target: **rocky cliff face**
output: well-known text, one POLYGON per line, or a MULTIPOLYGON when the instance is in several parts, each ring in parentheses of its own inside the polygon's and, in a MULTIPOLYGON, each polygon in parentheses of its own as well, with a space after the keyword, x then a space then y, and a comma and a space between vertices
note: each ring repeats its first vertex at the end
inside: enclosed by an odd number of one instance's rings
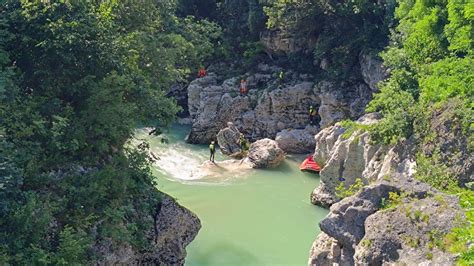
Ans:
POLYGON ((316 239, 310 251, 309 265, 332 265, 336 263, 340 265, 392 265, 396 262, 402 265, 453 265, 456 256, 447 252, 443 248, 436 246, 436 242, 453 228, 459 226, 465 218, 463 212, 460 208, 456 197, 445 195, 434 190, 428 186, 411 179, 401 180, 397 178, 397 182, 382 181, 366 187, 362 191, 331 206, 331 210, 327 217, 319 223, 323 233, 316 239), (390 193, 407 193, 401 195, 408 195, 399 204, 385 210, 382 203, 388 198, 390 193))
POLYGON ((303 51, 310 52, 310 47, 314 47, 317 40, 315 37, 309 38, 297 37, 283 30, 279 29, 277 30, 269 30, 263 31, 260 35, 260 41, 269 52, 278 54, 279 53, 286 53, 286 54, 303 51))
MULTIPOLYGON (((193 122, 192 130, 188 138, 189 143, 207 143, 214 138, 220 129, 226 127, 227 122, 233 122, 240 132, 244 133, 246 137, 252 140, 260 139, 265 137, 274 139, 278 132, 287 129, 304 129, 309 124, 308 109, 311 104, 319 110, 321 128, 346 118, 357 118, 362 114, 366 105, 371 100, 372 90, 363 82, 329 82, 323 81, 316 84, 312 82, 313 78, 307 75, 300 75, 290 72, 286 73, 285 82, 281 82, 276 78, 279 72, 278 68, 261 65, 259 69, 259 73, 246 76, 250 90, 248 94, 242 97, 239 93, 240 78, 231 78, 219 84, 216 75, 212 74, 200 79, 194 80, 188 87, 188 109, 193 122)), ((297 150, 308 152, 311 150, 298 147, 297 150)))
POLYGON ((97 252, 103 256, 103 260, 98 264, 113 265, 119 264, 132 265, 146 264, 151 265, 184 265, 186 253, 185 247, 194 239, 201 227, 200 221, 195 214, 180 205, 168 195, 163 194, 162 200, 155 214, 142 217, 154 226, 144 233, 146 238, 150 242, 150 246, 146 251, 133 249, 130 245, 125 245, 118 247, 102 243, 97 248, 97 252))
MULTIPOLYGON (((415 179, 414 174, 416 166, 410 142, 400 143, 392 147, 386 147, 372 144, 367 133, 357 130, 347 132, 339 123, 321 131, 316 137, 316 150, 313 158, 323 165, 320 185, 312 194, 311 198, 313 203, 331 207, 328 216, 320 222, 321 233, 311 247, 309 265, 370 265, 391 265, 396 262, 407 265, 453 265, 455 256, 436 246, 436 242, 453 228, 459 226, 465 218, 456 197, 446 195, 415 179), (354 195, 341 200, 336 195, 336 187, 342 183, 346 188, 354 183, 356 178, 361 178, 366 185, 363 189, 354 195)), ((358 124, 370 124, 377 121, 377 115, 369 114, 358 120, 358 124)))
MULTIPOLYGON (((316 147, 313 159, 323 167, 320 173, 320 184, 313 192, 311 198, 311 203, 327 207, 338 201, 336 194, 336 187, 343 181, 346 187, 355 183, 356 179, 361 179, 366 184, 377 180, 388 174, 391 171, 400 171, 397 169, 391 169, 388 165, 393 158, 393 152, 387 147, 371 144, 368 133, 360 131, 356 131, 351 134, 347 134, 345 129, 338 122, 336 125, 324 129, 316 135, 316 147)), ((357 123, 368 125, 377 122, 377 114, 369 114, 359 119, 357 123)), ((414 163, 414 158, 404 158, 400 165, 402 166, 401 172, 405 167, 411 168, 414 163)))

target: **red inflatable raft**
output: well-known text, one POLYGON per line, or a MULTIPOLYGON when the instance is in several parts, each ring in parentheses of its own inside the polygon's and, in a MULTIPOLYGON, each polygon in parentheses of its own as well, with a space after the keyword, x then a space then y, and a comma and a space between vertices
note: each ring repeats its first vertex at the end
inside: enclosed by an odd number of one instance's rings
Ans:
POLYGON ((303 171, 309 171, 319 173, 321 169, 319 165, 314 161, 312 155, 309 155, 302 163, 300 166, 300 170, 303 171))

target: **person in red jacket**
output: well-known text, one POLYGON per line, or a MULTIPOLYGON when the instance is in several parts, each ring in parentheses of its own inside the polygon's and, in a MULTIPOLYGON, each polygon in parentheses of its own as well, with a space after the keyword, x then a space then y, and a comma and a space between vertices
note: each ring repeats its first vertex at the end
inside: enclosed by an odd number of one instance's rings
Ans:
POLYGON ((205 67, 204 69, 203 67, 199 69, 198 73, 198 77, 201 78, 206 76, 207 74, 207 70, 206 72, 205 67))
POLYGON ((240 95, 243 96, 247 95, 248 91, 247 82, 245 79, 242 79, 240 85, 240 95))

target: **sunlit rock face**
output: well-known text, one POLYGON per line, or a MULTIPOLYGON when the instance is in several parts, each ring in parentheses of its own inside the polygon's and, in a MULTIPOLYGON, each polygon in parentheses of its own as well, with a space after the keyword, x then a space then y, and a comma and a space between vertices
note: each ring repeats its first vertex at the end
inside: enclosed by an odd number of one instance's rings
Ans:
MULTIPOLYGON (((324 128, 344 119, 360 117, 372 96, 372 90, 363 82, 336 82, 322 81, 315 84, 311 75, 302 75, 289 71, 285 75, 285 81, 278 80, 279 68, 261 65, 258 73, 245 75, 241 77, 234 77, 218 83, 218 77, 212 73, 208 76, 192 81, 188 87, 188 108, 192 121, 192 129, 187 139, 188 143, 207 143, 216 138, 217 132, 226 127, 228 122, 232 122, 239 131, 252 141, 264 138, 275 139, 278 133, 287 129, 282 134, 289 140, 287 133, 291 130, 302 130, 303 134, 309 133, 314 134, 318 132, 312 129, 304 130, 310 123, 308 111, 311 105, 318 110, 317 127, 324 128), (241 78, 245 78, 248 83, 249 92, 245 95, 240 95, 239 88, 241 78)), ((311 149, 300 144, 291 144, 281 146, 291 152, 306 152, 311 149)), ((295 139, 301 137, 294 135, 295 139)), ((313 144, 312 139, 308 142, 313 144)))

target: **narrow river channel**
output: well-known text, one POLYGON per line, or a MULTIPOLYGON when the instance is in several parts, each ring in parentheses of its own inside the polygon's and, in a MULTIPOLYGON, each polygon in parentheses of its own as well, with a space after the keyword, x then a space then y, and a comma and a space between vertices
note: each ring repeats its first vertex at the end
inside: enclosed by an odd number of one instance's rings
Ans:
MULTIPOLYGON (((178 202, 198 215, 202 223, 202 228, 195 240, 187 248, 186 265, 200 265, 204 266, 221 265, 306 265, 310 247, 319 231, 318 222, 327 215, 327 210, 311 204, 309 199, 311 191, 319 184, 319 175, 299 172, 298 166, 304 157, 298 156, 288 156, 285 162, 276 169, 268 170, 236 170, 232 171, 216 166, 202 166, 208 158, 208 148, 204 145, 190 145, 183 141, 190 128, 186 126, 174 125, 166 135, 169 143, 161 143, 161 137, 150 137, 143 131, 138 131, 137 138, 148 139, 152 152, 161 159, 154 165, 154 172, 157 178, 159 189, 177 199, 178 202)), ((216 160, 218 166, 220 161, 230 159, 217 152, 216 160)))

